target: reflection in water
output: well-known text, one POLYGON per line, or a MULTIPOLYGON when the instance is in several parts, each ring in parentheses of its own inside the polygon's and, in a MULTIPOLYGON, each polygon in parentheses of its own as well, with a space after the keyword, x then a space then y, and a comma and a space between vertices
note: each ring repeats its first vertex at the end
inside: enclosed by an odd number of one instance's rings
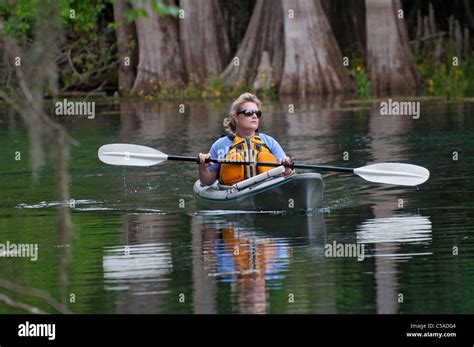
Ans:
POLYGON ((271 121, 272 135, 282 139, 287 152, 294 156, 296 161, 303 162, 316 160, 321 163, 330 161, 341 156, 338 146, 330 143, 331 139, 327 135, 338 131, 341 127, 342 118, 339 109, 344 98, 342 95, 323 98, 301 98, 295 101, 294 97, 284 97, 280 98, 280 104, 283 111, 280 117, 273 117, 271 121), (292 140, 285 143, 284 138, 292 137, 292 140), (289 109, 294 109, 294 112, 290 112, 289 109))
POLYGON ((417 215, 402 215, 395 217, 369 219, 356 228, 357 242, 360 243, 387 243, 391 242, 404 243, 418 243, 430 241, 432 240, 431 234, 432 230, 431 223, 428 217, 417 215))
POLYGON ((164 304, 164 295, 170 291, 167 284, 174 269, 174 264, 172 254, 172 244, 167 237, 177 220, 169 216, 158 214, 128 214, 123 216, 124 220, 123 235, 123 244, 118 246, 105 247, 103 258, 104 284, 107 290, 116 291, 116 313, 162 313, 164 304))
POLYGON ((294 258, 294 247, 301 247, 300 256, 324 263, 325 223, 322 215, 306 216, 292 216, 253 214, 211 215, 192 215, 190 221, 191 234, 190 251, 185 242, 179 252, 173 251, 177 244, 176 234, 188 221, 188 215, 124 214, 122 244, 103 248, 103 267, 105 289, 116 293, 115 305, 117 313, 164 313, 167 309, 175 313, 181 309, 188 313, 190 308, 195 313, 218 313, 223 300, 230 303, 233 312, 248 313, 267 313, 271 308, 270 292, 285 292, 285 281, 290 274, 294 258), (183 276, 183 268, 190 267, 192 274, 192 301, 187 299, 192 306, 184 306, 176 299, 188 284, 177 285, 183 276), (224 287, 228 293, 227 297, 218 296, 224 287), (170 302, 168 298, 176 298, 170 302))
POLYGON ((267 296, 266 292, 267 282, 273 280, 275 286, 282 287, 281 282, 291 260, 291 248, 285 239, 261 238, 257 236, 249 235, 235 228, 222 228, 218 230, 211 228, 203 231, 206 235, 203 247, 204 265, 210 276, 217 277, 220 282, 236 283, 231 289, 238 294, 241 313, 265 313, 267 308, 267 296))
MULTIPOLYGON (((72 149, 71 180, 74 204, 71 208, 75 236, 69 241, 57 233, 57 209, 61 204, 54 192, 54 176, 47 170, 40 184, 32 185, 27 161, 3 160, 0 164, 0 233, 3 239, 28 243, 38 239, 41 254, 37 263, 29 265, 16 261, 0 267, 1 277, 55 293, 62 299, 64 293, 81 293, 82 300, 71 307, 77 313, 225 313, 248 312, 295 313, 406 313, 473 312, 474 306, 471 293, 474 281, 472 266, 473 245, 472 240, 472 156, 462 154, 459 161, 452 161, 451 151, 473 148, 473 102, 422 102, 422 118, 380 116, 378 101, 368 110, 365 102, 354 109, 344 100, 290 99, 273 104, 265 103, 261 130, 275 136, 296 162, 355 167, 375 162, 396 161, 419 164, 437 172, 417 190, 368 183, 357 177, 324 173, 326 186, 324 206, 330 208, 326 217, 328 242, 367 243, 365 261, 324 257, 325 229, 317 218, 281 216, 197 216, 191 187, 196 178, 195 164, 172 163, 146 168, 119 168, 103 165, 96 157, 98 147, 106 143, 121 142, 147 145, 171 154, 195 155, 208 149, 222 131, 222 120, 230 103, 225 100, 219 104, 185 102, 186 112, 180 115, 176 102, 140 103, 120 101, 120 118, 103 114, 94 122, 77 118, 60 119, 82 146, 72 149), (141 259, 136 262, 125 254, 127 244, 132 255, 141 259), (178 303, 178 293, 186 293, 186 303, 178 303), (296 303, 288 304, 288 293, 295 293, 296 303), (419 209, 424 215, 399 215, 419 209), (460 246, 460 254, 453 257, 451 247, 460 246), (398 302, 399 293, 406 295, 404 304, 398 302), (179 200, 183 198, 187 206, 182 210, 179 200), (75 256, 69 259, 64 255, 69 251, 75 256), (349 155, 348 162, 342 158, 345 152, 349 155), (235 245, 241 251, 234 256, 235 245), (443 156, 440 145, 447 150, 443 156)), ((7 154, 28 149, 27 133, 10 119, 0 116, 0 141, 7 154)))
MULTIPOLYGON (((229 284, 232 295, 237 302, 240 313, 265 313, 269 311, 270 303, 269 290, 281 290, 293 259, 293 248, 290 244, 289 237, 294 237, 299 234, 310 240, 309 250, 316 250, 316 254, 322 255, 324 247, 324 228, 318 230, 308 229, 314 226, 321 226, 321 223, 315 223, 307 222, 316 219, 324 223, 322 216, 298 216, 291 218, 284 216, 270 216, 262 214, 239 215, 199 216, 195 219, 204 218, 202 222, 196 222, 196 225, 203 225, 204 228, 194 230, 193 235, 198 233, 202 246, 200 256, 193 256, 200 259, 200 265, 204 270, 198 268, 195 272, 194 281, 198 280, 200 286, 207 284, 207 288, 229 284), (209 277, 204 281, 197 277, 200 275, 209 277), (310 244, 319 241, 323 243, 316 245, 310 244), (322 235, 316 237, 317 232, 322 235)), ((197 304, 196 313, 208 312, 204 306, 197 304)), ((202 305, 203 299, 197 294, 194 299, 202 305)), ((196 292, 206 295, 202 289, 196 287, 196 292)))
POLYGON ((122 289, 127 288, 128 290, 128 285, 138 280, 144 280, 152 278, 157 278, 169 274, 172 269, 172 261, 170 248, 170 244, 143 244, 137 245, 109 247, 104 250, 103 264, 104 272, 104 276, 107 288, 112 290, 118 288, 122 289))
MULTIPOLYGON (((376 300, 377 313, 391 314, 399 312, 399 300, 400 282, 398 276, 399 270, 398 261, 411 258, 414 254, 403 254, 400 248, 418 235, 418 227, 420 227, 421 238, 431 237, 431 223, 426 217, 416 216, 410 216, 392 217, 394 211, 394 205, 386 202, 402 194, 407 188, 398 187, 389 191, 391 195, 387 197, 386 193, 382 190, 374 189, 369 192, 371 199, 378 202, 373 206, 374 219, 363 224, 357 231, 358 242, 372 243, 374 247, 373 254, 375 258, 375 274, 376 300), (412 228, 411 223, 418 226, 412 228)), ((396 161, 406 161, 405 151, 408 146, 401 135, 410 132, 414 125, 413 120, 407 117, 403 118, 385 117, 380 114, 379 102, 374 102, 371 108, 369 126, 371 136, 370 147, 373 162, 396 161)))
POLYGON ((377 294, 376 298, 377 308, 377 313, 397 313, 399 310, 400 297, 398 275, 399 270, 395 261, 400 261, 407 260, 415 256, 424 256, 433 254, 431 252, 399 251, 400 247, 407 244, 416 245, 426 245, 430 244, 432 237, 432 226, 430 220, 424 216, 407 214, 394 217, 380 218, 371 219, 364 222, 356 228, 357 242, 364 244, 374 244, 373 255, 366 255, 366 257, 375 257, 375 274, 377 294))
POLYGON ((267 280, 285 278, 281 275, 277 275, 282 271, 285 271, 289 263, 289 259, 291 255, 291 249, 286 241, 267 238, 260 239, 254 236, 246 236, 237 229, 231 228, 223 228, 218 231, 220 235, 214 242, 207 242, 203 247, 204 255, 215 253, 213 257, 205 257, 205 262, 206 268, 213 271, 212 276, 221 277, 223 282, 233 281, 233 275, 242 276, 255 273, 260 275, 261 278, 267 280))

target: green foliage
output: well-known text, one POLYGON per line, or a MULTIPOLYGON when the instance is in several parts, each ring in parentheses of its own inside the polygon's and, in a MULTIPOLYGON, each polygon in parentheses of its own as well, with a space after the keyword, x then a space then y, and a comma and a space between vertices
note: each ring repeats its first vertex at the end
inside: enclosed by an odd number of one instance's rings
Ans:
POLYGON ((219 97, 226 92, 226 88, 221 78, 216 77, 212 77, 210 78, 209 78, 203 83, 201 97, 205 98, 212 97, 219 97))
POLYGON ((24 40, 28 37, 32 36, 32 30, 38 19, 44 16, 43 12, 45 8, 52 8, 54 5, 58 7, 61 24, 66 30, 71 30, 79 34, 83 34, 94 31, 98 29, 98 17, 102 14, 108 0, 97 0, 93 2, 86 0, 5 0, 0 3, 0 16, 4 24, 7 35, 24 40))
POLYGON ((449 98, 456 98, 472 94, 474 91, 474 55, 464 60, 460 59, 458 66, 453 65, 452 60, 448 63, 436 61, 429 57, 419 56, 415 59, 417 67, 425 93, 436 96, 446 96, 449 98))
POLYGON ((132 22, 139 18, 140 17, 148 17, 148 14, 146 10, 142 8, 135 8, 127 10, 124 14, 126 18, 128 22, 132 22))
POLYGON ((167 5, 161 2, 162 1, 157 1, 153 0, 152 3, 152 8, 154 12, 160 16, 170 15, 171 16, 177 17, 179 13, 180 8, 178 6, 174 5, 167 5))
MULTIPOLYGON (((84 0, 2 0, 0 3, 0 17, 4 24, 6 33, 11 36, 18 38, 25 38, 31 34, 31 30, 38 18, 42 15, 42 11, 48 4, 57 6, 59 10, 59 14, 63 28, 72 30, 78 34, 82 34, 98 30, 98 18, 103 14, 107 3, 111 3, 113 0, 98 0, 94 1, 84 0)), ((151 5, 154 12, 161 16, 167 15, 178 16, 180 8, 175 5, 168 5, 156 0, 151 0, 151 5)), ((128 21, 133 21, 141 16, 145 17, 149 16, 147 12, 144 8, 133 8, 125 12, 125 16, 128 21)), ((108 23, 113 26, 114 23, 108 23)))
POLYGON ((0 2, 0 18, 3 23, 6 34, 16 38, 23 38, 29 32, 36 17, 36 9, 37 5, 36 1, 18 0, 20 1, 8 0, 0 2))
MULTIPOLYGON (((225 97, 232 97, 237 94, 249 91, 253 91, 249 83, 240 84, 236 84, 232 86, 227 86, 221 78, 217 76, 211 76, 204 81, 198 82, 192 75, 188 77, 188 82, 184 85, 175 81, 164 82, 160 80, 149 79, 147 89, 151 91, 149 93, 144 90, 138 91, 138 96, 144 98, 149 101, 158 99, 158 100, 181 99, 214 99, 218 100, 225 97)), ((259 91, 257 94, 263 98, 271 97, 277 93, 273 94, 268 91, 259 91)))
POLYGON ((451 67, 447 67, 444 63, 440 63, 434 74, 432 77, 433 83, 433 91, 434 95, 447 95, 448 97, 452 97, 461 96, 463 92, 464 88, 464 82, 462 79, 462 73, 460 68, 451 67))
POLYGON ((93 2, 82 0, 73 0, 65 1, 63 0, 64 4, 61 9, 61 16, 66 27, 69 25, 76 32, 90 32, 98 29, 98 19, 105 8, 107 0, 97 0, 93 2), (71 10, 75 10, 75 18, 71 19, 71 10), (66 12, 66 16, 64 16, 64 12, 66 12))
POLYGON ((116 69, 116 59, 115 42, 111 29, 105 29, 104 18, 107 18, 107 6, 109 6, 109 17, 110 15, 110 0, 97 0, 93 2, 86 0, 5 0, 0 2, 0 13, 5 26, 7 35, 15 38, 27 45, 31 43, 35 36, 34 29, 40 20, 52 20, 49 15, 53 11, 58 11, 58 20, 57 24, 61 26, 67 40, 60 45, 61 52, 54 58, 60 69, 59 81, 61 88, 65 90, 72 88, 92 88, 101 84, 106 76, 116 69))
POLYGON ((474 55, 472 55, 463 63, 461 63, 462 72, 463 76, 465 79, 464 91, 465 95, 474 95, 474 55))
MULTIPOLYGON (((161 2, 162 1, 151 0, 151 6, 153 11, 159 16, 164 16, 169 15, 174 17, 178 16, 180 8, 175 5, 167 5, 161 2)), ((125 12, 125 16, 128 22, 132 22, 141 17, 148 17, 147 11, 143 8, 131 8, 125 12)))
POLYGON ((258 92, 259 97, 263 99, 274 99, 278 98, 278 92, 274 85, 271 86, 271 87, 264 89, 263 89, 258 92))
POLYGON ((358 62, 356 60, 355 67, 351 73, 353 74, 356 84, 356 94, 359 98, 364 99, 368 99, 371 95, 371 83, 369 79, 367 71, 363 68, 362 62, 358 62))

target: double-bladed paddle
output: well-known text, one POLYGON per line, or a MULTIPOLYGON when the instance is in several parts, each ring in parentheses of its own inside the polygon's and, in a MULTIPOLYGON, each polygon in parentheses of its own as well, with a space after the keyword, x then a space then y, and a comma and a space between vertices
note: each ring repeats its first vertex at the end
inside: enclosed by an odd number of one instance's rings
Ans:
MULTIPOLYGON (((371 182, 409 186, 414 186, 419 185, 428 180, 430 173, 426 168, 416 165, 400 163, 378 163, 356 168, 337 167, 331 166, 308 164, 293 164, 283 166, 299 169, 305 169, 321 171, 330 171, 355 174, 364 179, 371 182)), ((149 147, 131 144, 108 144, 101 147, 98 152, 98 156, 101 161, 107 164, 125 166, 150 166, 158 164, 164 161, 181 161, 198 162, 198 157, 168 155, 158 150, 149 147)), ((255 163, 239 161, 231 161, 223 159, 211 158, 206 160, 207 162, 222 163, 226 163, 240 165, 249 165, 255 163)), ((267 162, 259 162, 255 165, 273 167, 277 167, 282 164, 267 162)))

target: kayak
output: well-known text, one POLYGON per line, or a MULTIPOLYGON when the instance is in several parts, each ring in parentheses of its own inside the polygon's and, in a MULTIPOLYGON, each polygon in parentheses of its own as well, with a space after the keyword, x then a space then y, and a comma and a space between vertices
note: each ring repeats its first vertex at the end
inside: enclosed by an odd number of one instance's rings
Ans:
POLYGON ((270 177, 262 181, 249 185, 245 182, 253 179, 251 178, 232 186, 219 185, 218 181, 209 186, 203 186, 199 180, 196 181, 193 189, 199 205, 204 208, 208 209, 231 210, 274 211, 301 210, 308 211, 317 208, 321 204, 323 196, 324 186, 323 180, 320 174, 316 173, 304 173, 291 176, 279 177, 270 177))

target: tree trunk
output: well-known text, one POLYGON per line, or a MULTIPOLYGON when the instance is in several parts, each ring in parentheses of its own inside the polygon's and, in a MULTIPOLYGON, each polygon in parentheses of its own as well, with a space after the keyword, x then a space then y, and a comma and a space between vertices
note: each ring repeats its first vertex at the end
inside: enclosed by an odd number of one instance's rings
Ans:
POLYGON ((274 84, 273 75, 273 70, 271 66, 270 59, 268 52, 264 51, 262 54, 261 59, 253 85, 253 89, 257 93, 262 90, 267 90, 271 89, 274 84))
POLYGON ((397 11, 402 8, 399 0, 366 0, 367 26, 367 54, 369 74, 372 86, 373 95, 383 95, 391 92, 398 91, 412 92, 416 90, 419 85, 419 78, 413 60, 409 45, 407 31, 403 19, 399 19, 397 11))
POLYGON ((115 30, 119 60, 118 79, 118 90, 121 95, 128 94, 132 88, 135 80, 137 62, 138 58, 137 41, 136 33, 134 23, 130 23, 124 18, 124 13, 131 8, 130 4, 124 0, 117 0, 113 3, 114 17, 114 21, 118 24, 115 30))
POLYGON ((322 5, 327 17, 342 54, 349 57, 354 55, 354 53, 361 56, 364 61, 366 60, 366 31, 365 0, 353 0, 349 1, 345 0, 321 0, 322 5))
POLYGON ((240 0, 238 1, 219 1, 219 6, 222 13, 224 24, 228 35, 231 55, 232 57, 237 51, 238 47, 244 36, 252 15, 256 0, 240 0))
POLYGON ((221 12, 217 0, 180 0, 180 7, 184 12, 184 18, 180 19, 179 26, 181 49, 182 56, 188 79, 198 82, 204 80, 206 77, 219 74, 228 62, 230 57, 230 49, 227 34, 225 30, 221 12))
POLYGON ((272 79, 278 84, 281 77, 284 53, 283 38, 283 23, 281 2, 272 0, 257 0, 248 28, 236 54, 222 74, 221 77, 227 86, 232 86, 241 85, 248 81, 253 84, 262 58, 263 52, 268 52, 274 76, 272 79))
POLYGON ((344 67, 342 56, 329 23, 319 0, 301 0, 297 1, 287 0, 282 0, 283 7, 284 25, 285 59, 281 84, 279 88, 280 94, 298 94, 303 95, 345 91, 350 88, 350 82, 347 72, 344 67))
MULTIPOLYGON (((147 17, 140 16, 136 21, 136 27, 139 51, 139 59, 136 79, 130 94, 139 95, 150 93, 157 84, 167 86, 173 85, 178 86, 182 85, 184 79, 183 72, 183 66, 180 51, 179 43, 178 24, 176 19, 170 16, 158 16, 151 8, 151 2, 146 0, 138 0, 131 3, 135 9, 144 9, 149 13, 147 17)), ((162 2, 170 3, 170 0, 162 2)))

